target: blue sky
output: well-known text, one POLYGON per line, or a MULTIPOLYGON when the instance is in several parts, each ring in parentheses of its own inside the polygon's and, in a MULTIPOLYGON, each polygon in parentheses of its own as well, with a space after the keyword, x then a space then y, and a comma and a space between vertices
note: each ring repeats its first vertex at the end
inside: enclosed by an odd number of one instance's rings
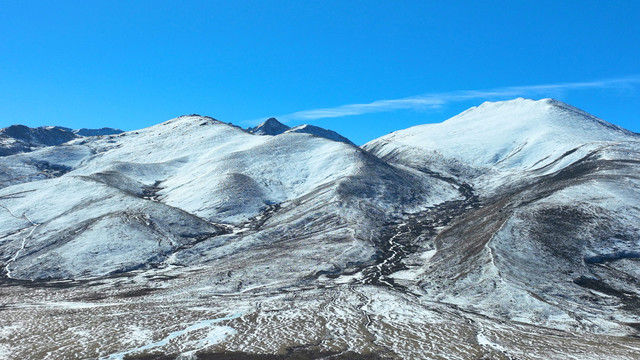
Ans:
POLYGON ((75 128, 108 126, 131 130, 152 125, 179 115, 197 113, 247 127, 270 115, 282 118, 291 126, 308 123, 336 130, 359 144, 394 130, 429 122, 439 122, 485 100, 502 100, 521 96, 539 99, 552 96, 614 123, 640 133, 640 1, 309 1, 20 1, 4 0, 0 2, 0 128, 19 122, 28 126, 57 125, 75 128))

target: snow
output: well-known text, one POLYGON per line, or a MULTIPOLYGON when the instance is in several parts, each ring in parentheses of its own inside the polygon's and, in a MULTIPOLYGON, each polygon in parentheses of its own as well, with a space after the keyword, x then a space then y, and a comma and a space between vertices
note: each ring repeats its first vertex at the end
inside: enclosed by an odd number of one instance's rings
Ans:
POLYGON ((2 344, 0 344, 0 358, 7 359, 9 359, 10 358, 12 353, 9 346, 2 344))
POLYGON ((58 308, 70 310, 88 309, 104 307, 109 307, 118 306, 118 303, 92 303, 72 301, 65 301, 57 302, 54 301, 50 302, 29 303, 13 304, 8 306, 15 308, 58 308))
POLYGON ((233 328, 226 326, 221 327, 212 325, 220 322, 233 320, 243 316, 239 313, 230 316, 207 320, 203 320, 193 324, 181 330, 172 332, 162 339, 156 342, 150 343, 140 347, 126 350, 122 352, 110 355, 100 359, 117 360, 122 360, 127 355, 163 347, 170 343, 173 340, 192 332, 202 329, 210 329, 204 337, 197 342, 197 349, 193 350, 193 352, 206 347, 216 344, 229 335, 235 332, 233 328))
POLYGON ((344 137, 334 131, 307 124, 301 125, 291 128, 281 123, 276 118, 270 118, 254 128, 249 128, 248 132, 258 135, 269 135, 273 136, 285 133, 304 133, 334 141, 341 142, 353 145, 351 141, 344 137))
POLYGON ((432 250, 428 250, 424 252, 420 255, 421 261, 422 259, 422 264, 419 266, 395 272, 390 275, 394 280, 418 281, 420 279, 421 279, 426 272, 430 261, 437 252, 437 248, 432 250))
POLYGON ((488 347, 501 353, 507 353, 506 349, 498 343, 489 339, 489 338, 485 333, 485 329, 481 322, 476 336, 476 340, 480 346, 488 347))
MULTIPOLYGON (((215 226, 167 205, 143 200, 101 183, 87 180, 80 177, 64 176, 56 179, 30 183, 2 189, 0 193, 24 192, 22 197, 10 197, 0 200, 15 213, 24 214, 39 226, 31 228, 28 234, 17 233, 8 237, 5 242, 14 244, 18 251, 25 246, 31 250, 27 257, 16 257, 9 263, 12 276, 63 277, 71 276, 75 278, 102 275, 123 269, 134 268, 184 243, 183 234, 214 234, 219 231, 215 226), (65 237, 65 241, 58 241, 61 235, 65 237)), ((2 212, 0 218, 12 216, 7 212, 2 212)))
POLYGON ((6 275, 8 278, 12 278, 11 275, 10 265, 17 259, 20 254, 20 252, 24 250, 26 246, 27 242, 33 233, 34 231, 40 224, 33 223, 29 218, 24 215, 25 219, 29 221, 30 222, 32 226, 28 233, 22 240, 20 247, 15 253, 6 263, 5 267, 6 275))
POLYGON ((279 203, 301 196, 324 183, 328 183, 355 171, 353 160, 356 150, 347 148, 340 144, 293 134, 284 134, 274 138, 258 137, 259 141, 252 139, 250 148, 245 140, 242 149, 230 149, 224 152, 218 151, 208 153, 196 162, 187 170, 164 182, 165 188, 160 193, 168 204, 179 207, 200 216, 225 222, 238 223, 256 215, 265 205, 279 203))

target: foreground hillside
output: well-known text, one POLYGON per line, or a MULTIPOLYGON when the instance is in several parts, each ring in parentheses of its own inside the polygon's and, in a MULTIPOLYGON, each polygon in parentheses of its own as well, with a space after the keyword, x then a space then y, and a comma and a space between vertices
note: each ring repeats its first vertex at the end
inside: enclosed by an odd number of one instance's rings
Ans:
POLYGON ((392 133, 359 148, 334 132, 307 126, 290 129, 272 119, 249 132, 204 116, 183 116, 146 129, 108 136, 74 139, 63 144, 0 158, 0 263, 2 274, 0 358, 204 359, 308 359, 324 358, 347 359, 485 358, 498 359, 635 359, 640 351, 640 243, 640 167, 640 137, 556 100, 518 100, 496 103, 484 103, 440 124, 424 125, 392 133))

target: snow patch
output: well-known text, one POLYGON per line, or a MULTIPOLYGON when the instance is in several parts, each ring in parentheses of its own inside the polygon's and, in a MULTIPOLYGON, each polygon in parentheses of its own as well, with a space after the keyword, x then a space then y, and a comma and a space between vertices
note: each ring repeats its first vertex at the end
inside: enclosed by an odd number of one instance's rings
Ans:
POLYGON ((235 330, 227 326, 217 327, 213 328, 213 324, 238 318, 243 315, 239 313, 231 316, 207 320, 203 320, 193 324, 182 330, 171 332, 166 337, 159 341, 155 342, 136 348, 131 349, 115 354, 110 355, 100 359, 117 360, 123 360, 125 356, 134 353, 141 352, 165 346, 172 340, 194 331, 206 328, 212 328, 205 337, 197 342, 198 345, 202 345, 201 348, 215 344, 224 340, 229 335, 235 333, 235 330))

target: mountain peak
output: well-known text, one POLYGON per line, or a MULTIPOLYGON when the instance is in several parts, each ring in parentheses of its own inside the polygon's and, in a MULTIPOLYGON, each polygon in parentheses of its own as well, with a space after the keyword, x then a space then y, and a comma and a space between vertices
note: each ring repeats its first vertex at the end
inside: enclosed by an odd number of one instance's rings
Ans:
POLYGON ((249 132, 258 135, 277 135, 281 134, 290 129, 289 127, 283 124, 273 117, 271 117, 259 125, 253 128, 248 129, 249 132))
POLYGON ((550 98, 539 100, 518 98, 513 100, 494 102, 487 102, 467 110, 441 123, 420 125, 389 134, 366 144, 364 148, 373 152, 380 157, 391 156, 396 153, 404 151, 408 163, 424 154, 432 154, 482 171, 508 171, 534 169, 561 163, 560 159, 569 161, 565 154, 570 153, 574 157, 578 157, 591 148, 589 144, 638 140, 638 135, 596 117, 563 102, 550 98))

